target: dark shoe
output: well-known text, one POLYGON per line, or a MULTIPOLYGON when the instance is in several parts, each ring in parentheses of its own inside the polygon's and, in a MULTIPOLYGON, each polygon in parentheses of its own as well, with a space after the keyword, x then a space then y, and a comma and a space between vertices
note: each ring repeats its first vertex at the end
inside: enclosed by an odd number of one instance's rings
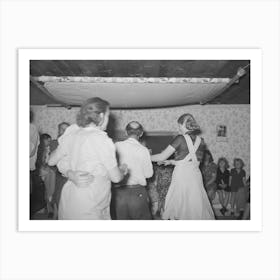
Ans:
POLYGON ((227 211, 225 207, 224 207, 220 209, 220 212, 223 214, 221 215, 225 215, 225 214, 227 211))
POLYGON ((240 211, 240 213, 237 219, 240 220, 242 219, 244 212, 245 211, 240 211))
POLYGON ((55 213, 52 212, 48 213, 48 219, 53 219, 54 214, 55 213))

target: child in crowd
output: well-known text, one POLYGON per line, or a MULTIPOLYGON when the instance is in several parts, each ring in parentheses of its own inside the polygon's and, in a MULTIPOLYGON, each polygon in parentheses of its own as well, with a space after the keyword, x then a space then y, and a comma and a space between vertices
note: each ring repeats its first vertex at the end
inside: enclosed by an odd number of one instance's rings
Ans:
POLYGON ((220 157, 218 161, 218 166, 216 180, 217 187, 217 191, 219 198, 220 203, 222 207, 220 211, 224 216, 227 211, 227 207, 229 202, 230 191, 229 180, 230 175, 229 170, 228 171, 229 165, 227 159, 223 157, 220 157))
POLYGON ((53 214, 53 210, 51 200, 52 202, 52 196, 54 192, 56 179, 56 175, 54 170, 48 166, 47 162, 50 152, 50 150, 51 136, 47 134, 42 134, 40 138, 40 144, 38 148, 37 161, 37 170, 39 171, 39 175, 44 183, 45 187, 45 197, 48 215, 49 218, 51 218, 53 214))
POLYGON ((243 160, 239 158, 235 158, 234 161, 234 168, 232 169, 231 170, 230 174, 229 183, 231 190, 231 215, 234 215, 234 207, 236 207, 236 213, 238 216, 238 218, 242 217, 243 215, 245 204, 246 196, 245 192, 246 178, 246 173, 244 169, 243 170, 244 164, 243 160))

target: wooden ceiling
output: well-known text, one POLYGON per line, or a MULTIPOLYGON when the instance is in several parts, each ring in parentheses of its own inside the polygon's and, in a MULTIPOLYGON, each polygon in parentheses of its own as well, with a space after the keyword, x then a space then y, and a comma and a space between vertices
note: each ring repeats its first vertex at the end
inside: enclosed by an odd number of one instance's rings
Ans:
MULTIPOLYGON (((236 73, 238 68, 248 65, 251 62, 247 60, 32 60, 30 63, 30 75, 34 77, 43 76, 77 76, 100 77, 192 77, 215 78, 232 78, 236 73)), ((250 67, 246 68, 248 73, 236 84, 231 87, 220 96, 209 102, 216 104, 250 104, 250 67)), ((38 88, 31 83, 30 92, 32 105, 53 104, 58 103, 47 96, 38 88)))

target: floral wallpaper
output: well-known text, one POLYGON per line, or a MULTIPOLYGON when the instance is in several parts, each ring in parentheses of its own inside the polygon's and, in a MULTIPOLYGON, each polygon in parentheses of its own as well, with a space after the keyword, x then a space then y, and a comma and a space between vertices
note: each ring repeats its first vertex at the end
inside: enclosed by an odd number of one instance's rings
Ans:
MULTIPOLYGON (((239 157, 243 159, 245 163, 245 172, 250 175, 250 105, 194 105, 192 106, 186 106, 167 108, 154 109, 112 110, 111 114, 114 126, 118 130, 123 130, 128 122, 134 120, 141 122, 146 131, 150 132, 161 131, 171 132, 177 130, 177 120, 179 116, 185 113, 192 113, 202 129, 202 136, 213 155, 216 162, 220 156, 225 156, 231 165, 235 157, 239 157), (216 132, 217 125, 225 125, 227 128, 227 141, 223 142, 217 141, 216 132)), ((74 123, 78 108, 71 109, 41 106, 32 106, 35 116, 35 121, 41 133, 48 133, 55 139, 57 135, 57 125, 63 121, 74 123)))

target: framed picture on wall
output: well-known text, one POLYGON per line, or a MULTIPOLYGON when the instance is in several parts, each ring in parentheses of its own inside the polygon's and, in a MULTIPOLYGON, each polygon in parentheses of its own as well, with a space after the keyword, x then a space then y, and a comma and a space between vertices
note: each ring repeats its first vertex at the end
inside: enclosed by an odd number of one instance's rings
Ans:
POLYGON ((228 135, 227 126, 223 124, 219 124, 218 126, 217 124, 216 131, 216 141, 219 142, 227 142, 228 140, 228 135))

